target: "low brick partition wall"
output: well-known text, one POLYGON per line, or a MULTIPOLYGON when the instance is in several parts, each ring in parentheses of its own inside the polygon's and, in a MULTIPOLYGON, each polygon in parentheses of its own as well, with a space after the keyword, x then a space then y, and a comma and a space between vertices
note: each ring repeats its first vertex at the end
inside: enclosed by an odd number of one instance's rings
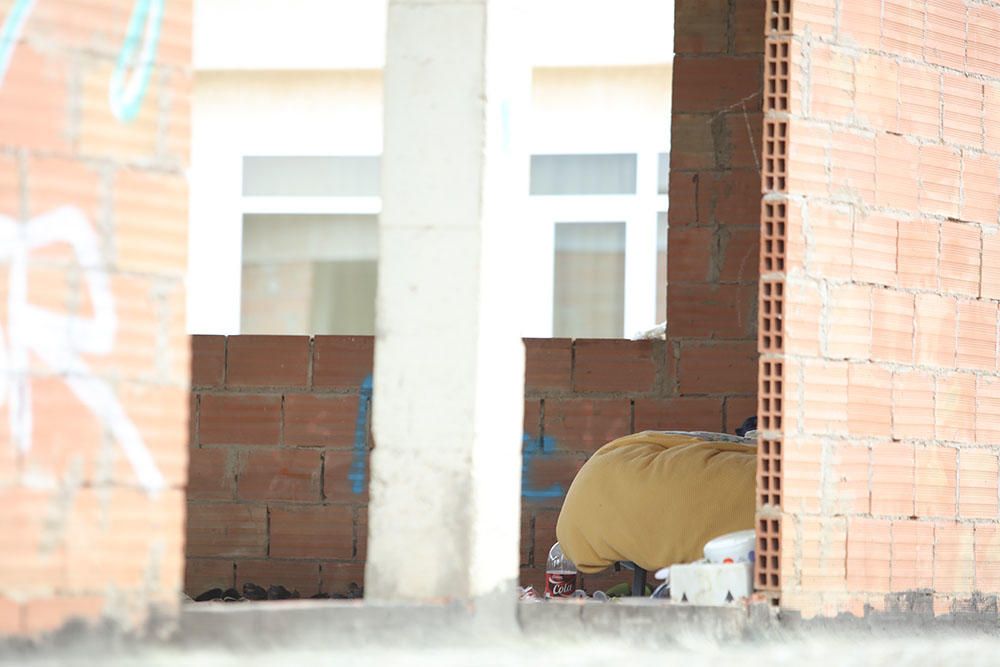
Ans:
MULTIPOLYGON (((362 585, 367 537, 367 496, 371 403, 373 338, 329 336, 195 336, 192 341, 191 445, 188 502, 186 591, 193 597, 211 587, 282 584, 306 597, 318 592, 345 593, 352 582, 362 585)), ((678 395, 679 377, 686 371, 663 341, 526 339, 526 395, 523 445, 521 579, 524 585, 542 586, 546 554, 555 539, 555 524, 565 491, 586 459, 605 442, 638 430, 675 428, 731 431, 755 411, 755 396, 678 395)), ((610 573, 585 578, 587 587, 603 587, 627 577, 610 573)))

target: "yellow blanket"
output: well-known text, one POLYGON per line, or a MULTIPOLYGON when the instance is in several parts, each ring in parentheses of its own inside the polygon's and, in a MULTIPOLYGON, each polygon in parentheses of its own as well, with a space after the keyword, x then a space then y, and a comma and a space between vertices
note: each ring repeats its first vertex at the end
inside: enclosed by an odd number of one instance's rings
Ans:
POLYGON ((567 493, 557 524, 557 538, 567 556, 585 573, 597 573, 617 561, 631 561, 648 570, 701 559, 704 543, 722 534, 754 528, 756 445, 751 441, 726 435, 646 431, 611 441, 596 452, 580 470, 567 493))

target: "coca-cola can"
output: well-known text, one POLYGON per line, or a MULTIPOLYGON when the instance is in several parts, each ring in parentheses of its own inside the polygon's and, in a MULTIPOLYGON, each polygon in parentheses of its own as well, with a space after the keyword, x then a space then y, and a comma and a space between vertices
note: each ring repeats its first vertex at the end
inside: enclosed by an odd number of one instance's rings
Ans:
POLYGON ((566 598, 571 597, 576 588, 576 582, 577 574, 574 572, 546 572, 545 598, 566 598))

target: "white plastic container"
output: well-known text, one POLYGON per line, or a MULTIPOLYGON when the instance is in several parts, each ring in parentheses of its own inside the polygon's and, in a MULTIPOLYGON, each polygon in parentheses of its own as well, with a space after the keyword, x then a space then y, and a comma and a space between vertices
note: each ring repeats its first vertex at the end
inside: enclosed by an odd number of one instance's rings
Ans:
POLYGON ((727 534, 709 541, 704 547, 704 557, 710 563, 716 564, 748 562, 752 563, 754 559, 755 530, 746 530, 727 534))
POLYGON ((701 561, 695 563, 676 565, 671 568, 670 579, 670 598, 675 602, 709 606, 722 606, 743 600, 753 593, 753 565, 749 562, 726 564, 714 564, 701 561))

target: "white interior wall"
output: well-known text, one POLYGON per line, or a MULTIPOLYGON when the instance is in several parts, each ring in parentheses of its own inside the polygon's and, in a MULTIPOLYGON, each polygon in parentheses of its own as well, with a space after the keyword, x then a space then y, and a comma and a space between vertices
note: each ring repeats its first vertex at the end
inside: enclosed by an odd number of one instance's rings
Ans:
POLYGON ((192 128, 192 161, 190 207, 188 326, 189 334, 239 334, 242 231, 242 156, 249 155, 380 155, 382 150, 382 94, 379 70, 344 72, 202 72, 196 73, 192 128))
MULTIPOLYGON (((239 70, 279 69, 283 70, 380 69, 384 64, 387 0, 195 0, 193 57, 196 70, 234 69, 239 70)), ((598 66, 670 63, 672 59, 674 3, 670 0, 532 0, 520 23, 529 64, 536 66, 598 66)))
MULTIPOLYGON (((188 325, 189 333, 239 333, 242 216, 241 169, 243 155, 379 155, 382 151, 382 65, 385 43, 385 0, 195 0, 195 78, 192 130, 191 214, 188 325)), ((648 197, 647 182, 656 178, 652 153, 669 151, 669 102, 673 3, 660 0, 535 0, 523 23, 534 69, 531 120, 524 128, 528 153, 640 152, 639 197, 648 197)), ((526 305, 537 323, 551 322, 551 274, 537 275, 538 302, 526 305)), ((545 266, 551 259, 551 233, 524 245, 523 266, 545 266)), ((635 274, 626 290, 655 290, 655 276, 635 274)), ((629 240, 632 248, 654 248, 655 222, 646 232, 629 240)), ((366 209, 346 212, 377 213, 377 202, 365 202, 366 209)), ((545 335, 545 325, 530 327, 529 335, 545 335)), ((256 212, 268 212, 268 201, 256 200, 256 212)), ((628 323, 643 321, 644 312, 626 317, 628 323)), ((282 202, 274 202, 274 213, 281 213, 282 202)), ((323 207, 328 203, 314 200, 311 205, 323 207)))
POLYGON ((553 153, 664 152, 669 150, 670 134, 669 120, 671 85, 671 66, 662 64, 641 66, 534 68, 532 87, 532 104, 528 141, 532 153, 553 153))
POLYGON ((195 70, 293 70, 380 69, 384 62, 387 0, 194 0, 193 59, 195 70))

